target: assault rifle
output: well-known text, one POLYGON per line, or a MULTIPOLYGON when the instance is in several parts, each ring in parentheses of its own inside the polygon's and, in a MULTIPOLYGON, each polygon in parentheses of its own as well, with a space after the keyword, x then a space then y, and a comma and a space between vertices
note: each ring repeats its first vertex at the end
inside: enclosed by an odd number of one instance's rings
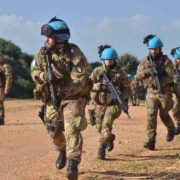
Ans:
POLYGON ((52 70, 51 63, 52 59, 51 61, 51 54, 50 50, 49 50, 45 47, 43 47, 43 51, 44 49, 46 53, 45 54, 45 61, 47 65, 47 74, 49 86, 51 97, 51 101, 55 109, 58 109, 60 103, 58 98, 57 93, 55 86, 55 76, 52 70))
POLYGON ((149 61, 151 65, 150 69, 153 75, 155 82, 156 87, 159 93, 161 93, 161 87, 158 77, 158 73, 154 64, 150 55, 149 56, 149 61))
POLYGON ((102 74, 104 80, 106 81, 106 85, 108 86, 108 91, 109 95, 107 97, 107 102, 109 103, 113 100, 117 102, 119 107, 123 110, 124 113, 126 113, 130 120, 130 116, 128 110, 128 105, 123 101, 121 95, 122 97, 122 93, 119 88, 114 86, 112 82, 112 79, 111 81, 104 70, 102 74))

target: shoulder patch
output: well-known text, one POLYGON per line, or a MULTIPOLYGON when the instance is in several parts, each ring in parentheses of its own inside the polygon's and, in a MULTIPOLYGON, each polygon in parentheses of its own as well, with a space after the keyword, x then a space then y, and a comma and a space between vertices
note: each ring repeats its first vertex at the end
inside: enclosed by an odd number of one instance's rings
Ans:
POLYGON ((33 68, 34 70, 35 65, 36 67, 36 62, 34 58, 31 63, 31 67, 30 65, 32 71, 33 68))

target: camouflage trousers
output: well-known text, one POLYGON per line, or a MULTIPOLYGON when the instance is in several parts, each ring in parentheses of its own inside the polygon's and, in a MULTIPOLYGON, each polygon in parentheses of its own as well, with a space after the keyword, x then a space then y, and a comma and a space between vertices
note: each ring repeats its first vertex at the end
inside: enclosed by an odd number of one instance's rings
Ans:
POLYGON ((76 100, 65 100, 62 102, 60 107, 58 111, 53 107, 51 103, 48 103, 46 107, 46 118, 50 121, 53 126, 57 126, 59 120, 64 122, 64 131, 61 130, 63 129, 59 129, 55 132, 49 131, 49 133, 51 136, 55 145, 57 150, 59 151, 67 149, 66 150, 66 154, 67 158, 76 160, 78 162, 82 161, 81 160, 82 148, 83 143, 83 139, 81 133, 82 130, 86 129, 87 125, 87 122, 85 116, 85 109, 86 101, 84 98, 80 98, 76 100))
POLYGON ((5 98, 4 89, 0 88, 0 118, 3 118, 4 120, 4 102, 5 98))
POLYGON ((133 105, 139 105, 140 103, 140 101, 138 91, 137 92, 133 92, 131 96, 131 100, 133 105))
POLYGON ((4 101, 0 101, 0 118, 4 119, 4 101))
POLYGON ((172 114, 177 126, 179 126, 180 128, 180 103, 176 96, 174 95, 173 94, 174 105, 172 110, 172 114))
POLYGON ((156 137, 157 121, 157 117, 158 111, 159 109, 159 115, 161 120, 164 124, 166 126, 167 130, 173 129, 174 128, 174 124, 169 114, 169 111, 172 109, 173 105, 172 94, 170 93, 166 93, 168 94, 158 95, 153 95, 149 94, 146 99, 147 117, 147 132, 148 138, 152 138, 152 139, 156 137))
POLYGON ((112 133, 112 128, 114 120, 119 117, 119 116, 121 113, 121 109, 116 105, 107 105, 109 106, 101 105, 96 105, 95 108, 95 114, 96 124, 96 128, 101 135, 100 139, 100 143, 105 144, 111 142, 113 137, 111 131, 112 133))

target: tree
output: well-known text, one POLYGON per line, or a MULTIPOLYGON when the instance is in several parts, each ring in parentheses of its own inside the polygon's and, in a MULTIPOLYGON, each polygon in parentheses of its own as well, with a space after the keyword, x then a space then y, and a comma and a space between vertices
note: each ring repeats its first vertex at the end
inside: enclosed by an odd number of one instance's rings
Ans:
POLYGON ((134 55, 129 53, 126 53, 124 54, 120 56, 119 55, 118 61, 119 65, 124 69, 125 69, 128 74, 136 74, 136 71, 139 64, 139 62, 138 58, 134 55))
POLYGON ((92 74, 90 73, 97 67, 101 65, 101 63, 97 61, 95 61, 97 62, 89 63, 87 68, 88 72, 88 74, 92 74))
POLYGON ((30 71, 30 65, 33 58, 33 56, 22 52, 20 48, 16 45, 10 41, 7 41, 1 38, 0 39, 0 51, 3 55, 4 54, 7 64, 8 63, 12 66, 13 76, 13 83, 12 90, 11 88, 9 95, 8 93, 8 97, 15 98, 29 98, 33 97, 33 92, 34 84, 31 78, 30 71))

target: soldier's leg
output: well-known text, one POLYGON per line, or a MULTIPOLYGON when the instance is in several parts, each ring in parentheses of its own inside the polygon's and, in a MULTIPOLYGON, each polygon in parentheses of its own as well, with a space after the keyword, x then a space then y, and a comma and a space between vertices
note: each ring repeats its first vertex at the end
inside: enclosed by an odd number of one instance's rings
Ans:
POLYGON ((45 122, 48 132, 50 135, 52 139, 54 144, 55 144, 57 151, 59 151, 59 155, 56 161, 56 167, 57 169, 61 169, 65 167, 66 163, 66 149, 65 145, 66 145, 65 137, 63 131, 63 119, 62 114, 60 109, 58 110, 54 109, 54 108, 50 102, 46 104, 45 118, 45 122))
POLYGON ((46 105, 47 104, 43 103, 40 108, 40 109, 38 113, 38 115, 43 123, 44 124, 45 124, 44 119, 46 109, 46 105))
POLYGON ((86 100, 82 98, 81 98, 77 100, 71 100, 64 102, 63 109, 64 120, 65 126, 66 147, 66 151, 68 160, 67 177, 69 178, 74 177, 76 178, 78 174, 78 164, 80 163, 81 159, 82 152, 83 140, 81 133, 82 130, 86 129, 87 125, 87 122, 85 116, 85 110, 86 100))
POLYGON ((106 111, 106 106, 104 105, 96 105, 95 108, 95 114, 96 124, 96 128, 99 133, 101 133, 102 125, 102 123, 105 111, 106 111))
POLYGON ((171 94, 170 95, 166 95, 161 98, 160 99, 161 104, 160 107, 160 112, 159 110, 160 117, 162 121, 166 127, 168 131, 166 138, 166 139, 168 142, 173 140, 174 136, 174 133, 175 127, 171 117, 170 118, 169 112, 172 108, 173 106, 173 102, 171 94))
POLYGON ((176 123, 175 134, 176 135, 180 134, 180 103, 177 98, 176 96, 173 97, 174 103, 174 105, 172 110, 172 114, 174 119, 176 123))
POLYGON ((121 111, 116 105, 111 105, 113 106, 107 106, 104 116, 102 124, 101 136, 100 141, 100 145, 98 154, 98 158, 101 159, 105 159, 105 152, 106 146, 109 151, 111 151, 112 150, 114 146, 113 142, 115 139, 115 135, 111 133, 112 129, 112 126, 115 119, 120 115, 121 111), (110 144, 110 148, 109 146, 110 144))
POLYGON ((133 91, 132 100, 132 105, 135 106, 136 104, 136 98, 134 93, 133 91))
POLYGON ((159 104, 158 98, 157 100, 156 97, 147 97, 146 101, 147 115, 147 131, 148 141, 144 143, 144 147, 150 149, 150 150, 154 150, 155 148, 156 135, 157 123, 157 116, 159 104))
POLYGON ((138 105, 138 95, 136 90, 135 101, 137 107, 138 105))
POLYGON ((140 104, 140 91, 137 91, 137 106, 141 105, 140 104))
POLYGON ((4 117, 4 101, 2 101, 4 100, 0 101, 0 125, 4 125, 5 124, 4 117))

